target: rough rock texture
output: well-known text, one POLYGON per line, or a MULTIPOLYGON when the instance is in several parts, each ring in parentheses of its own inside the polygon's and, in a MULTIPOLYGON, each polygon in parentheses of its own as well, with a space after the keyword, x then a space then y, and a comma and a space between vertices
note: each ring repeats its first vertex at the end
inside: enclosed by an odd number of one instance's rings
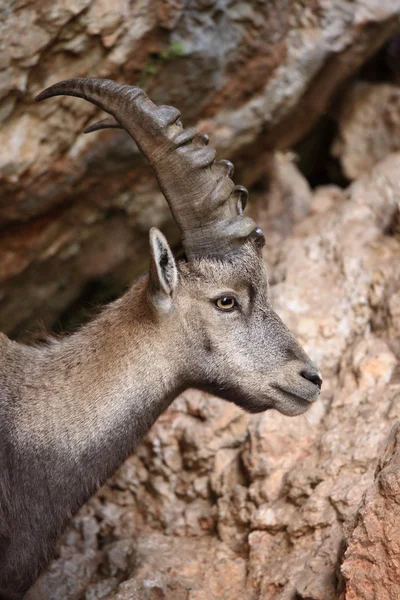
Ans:
POLYGON ((332 147, 332 153, 340 158, 344 173, 350 179, 354 179, 370 169, 389 153, 400 150, 400 87, 390 84, 374 84, 363 82, 357 82, 349 88, 343 99, 339 119, 338 136, 332 147))
MULTIPOLYGON (((74 98, 54 99, 37 106, 33 101, 35 94, 54 81, 77 76, 109 77, 143 86, 157 103, 172 103, 181 109, 185 123, 199 122, 199 128, 209 133, 222 156, 233 158, 241 174, 240 183, 251 183, 265 168, 266 157, 274 147, 286 147, 300 138, 327 106, 336 89, 396 30, 400 9, 400 0, 337 1, 313 0, 230 2, 223 0, 113 0, 90 0, 23 2, 0 1, 0 210, 0 285, 0 328, 20 338, 37 329, 38 320, 49 327, 79 295, 86 283, 119 271, 116 280, 127 282, 142 268, 145 260, 145 236, 150 225, 161 225, 175 240, 165 203, 158 191, 154 177, 125 133, 110 131, 83 137, 82 127, 98 117, 96 107, 74 98)), ((106 282, 111 294, 116 290, 113 276, 106 282)))
MULTIPOLYGON (((287 207, 280 219, 272 202, 273 220, 261 204, 258 217, 267 232, 266 256, 272 264, 272 291, 275 307, 320 365, 325 378, 322 399, 307 415, 291 419, 273 412, 251 417, 236 407, 194 391, 188 391, 159 419, 137 452, 75 518, 61 547, 60 555, 38 585, 36 597, 58 599, 114 597, 118 598, 213 599, 335 600, 344 592, 339 566, 344 543, 366 490, 371 486, 377 459, 383 452, 390 429, 399 414, 398 356, 400 345, 400 239, 395 224, 399 222, 400 192, 399 180, 400 154, 392 154, 345 191, 331 186, 321 187, 312 195, 303 181, 302 201, 293 202, 301 176, 289 177, 296 172, 287 157, 277 157, 275 194, 282 176, 287 207), (310 207, 308 216, 294 216, 298 205, 310 207), (293 225, 288 228, 288 211, 293 225)), ((357 542, 359 525, 352 537, 343 571, 351 586, 346 599, 375 597, 353 595, 352 549, 357 542)), ((394 557, 398 551, 395 534, 386 535, 394 557)), ((390 494, 388 490, 387 519, 390 511, 390 494)))
POLYGON ((389 438, 389 442, 376 470, 374 483, 365 494, 361 508, 358 512, 354 530, 351 536, 342 567, 342 572, 346 580, 346 596, 348 600, 358 599, 367 600, 375 598, 394 600, 400 597, 400 458, 400 421, 393 428, 389 438))

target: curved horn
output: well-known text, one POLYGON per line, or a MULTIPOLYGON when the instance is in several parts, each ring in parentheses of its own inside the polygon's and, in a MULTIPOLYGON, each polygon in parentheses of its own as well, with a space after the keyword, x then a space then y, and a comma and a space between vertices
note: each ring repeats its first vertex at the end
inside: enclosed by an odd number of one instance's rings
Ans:
POLYGON ((180 113, 176 108, 165 106, 156 106, 141 89, 133 86, 123 85, 104 79, 83 78, 63 81, 49 87, 36 97, 36 102, 58 95, 68 95, 83 98, 97 105, 114 117, 87 127, 86 132, 109 127, 122 127, 129 133, 154 169, 161 189, 167 200, 174 218, 179 225, 182 235, 182 241, 187 257, 224 255, 233 250, 249 239, 254 238, 260 244, 262 237, 261 231, 250 218, 242 216, 242 211, 238 209, 238 192, 230 178, 233 168, 229 161, 215 161, 216 150, 206 145, 209 139, 193 129, 184 130, 180 121, 180 113))

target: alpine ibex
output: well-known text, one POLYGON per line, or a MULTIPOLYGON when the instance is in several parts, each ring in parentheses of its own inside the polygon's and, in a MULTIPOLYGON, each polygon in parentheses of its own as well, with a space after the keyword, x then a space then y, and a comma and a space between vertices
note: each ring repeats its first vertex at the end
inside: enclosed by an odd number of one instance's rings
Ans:
POLYGON ((153 104, 141 89, 101 79, 74 79, 55 84, 37 96, 38 101, 62 94, 84 98, 114 116, 87 128, 91 131, 107 127, 122 127, 131 135, 154 169, 160 186, 181 231, 184 257, 175 259, 163 234, 155 228, 150 231, 150 266, 148 276, 135 283, 124 296, 109 306, 100 316, 70 336, 38 347, 19 344, 0 334, 0 598, 19 599, 30 587, 53 555, 56 542, 72 515, 100 487, 134 449, 147 430, 178 394, 190 386, 210 392, 254 413, 274 408, 286 415, 301 415, 318 397, 322 382, 318 370, 271 307, 269 299, 267 275, 261 257, 263 234, 250 218, 242 216, 248 192, 231 181, 233 167, 229 161, 215 161, 215 150, 207 146, 208 136, 182 127, 178 109, 153 104))

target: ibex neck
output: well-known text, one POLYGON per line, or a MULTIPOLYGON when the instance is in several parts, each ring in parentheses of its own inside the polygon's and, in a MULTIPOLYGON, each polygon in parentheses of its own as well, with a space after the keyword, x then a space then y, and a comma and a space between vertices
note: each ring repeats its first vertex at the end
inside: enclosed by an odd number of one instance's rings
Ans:
MULTIPOLYGON (((25 361, 30 361, 31 366, 23 385, 23 395, 27 400, 23 406, 16 406, 15 416, 19 450, 36 469, 38 480, 45 473, 45 486, 52 498, 52 507, 60 500, 67 513, 74 512, 115 470, 134 449, 140 439, 160 414, 181 390, 175 358, 172 353, 163 352, 162 330, 151 317, 145 302, 140 302, 144 291, 143 284, 112 305, 98 318, 71 337, 43 349, 26 349, 25 361)), ((32 495, 38 483, 32 480, 32 495)))

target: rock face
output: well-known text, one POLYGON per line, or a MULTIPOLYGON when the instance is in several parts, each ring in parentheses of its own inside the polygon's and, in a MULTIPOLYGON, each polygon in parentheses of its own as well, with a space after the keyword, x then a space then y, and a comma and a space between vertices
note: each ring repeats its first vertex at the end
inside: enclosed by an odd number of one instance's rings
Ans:
POLYGON ((339 118, 339 131, 338 136, 333 146, 333 154, 339 157, 345 174, 350 179, 354 179, 370 169, 380 160, 390 153, 400 149, 400 88, 391 84, 374 84, 363 82, 358 82, 351 86, 342 101, 342 109, 339 118))
POLYGON ((110 598, 144 600, 391 600, 398 597, 399 551, 398 521, 399 427, 392 429, 399 417, 400 285, 400 153, 395 143, 395 108, 399 89, 392 83, 355 83, 342 94, 334 150, 352 184, 345 189, 329 184, 312 190, 288 154, 273 152, 297 142, 326 108, 341 84, 391 35, 399 19, 400 1, 241 2, 160 0, 110 3, 101 0, 28 4, 15 9, 0 0, 0 97, 1 139, 0 180, 0 329, 22 338, 35 329, 37 319, 50 326, 70 305, 75 315, 82 288, 98 280, 109 295, 117 293, 142 269, 147 252, 146 235, 150 225, 162 226, 172 241, 178 238, 152 174, 124 133, 110 131, 82 137, 82 127, 98 117, 95 107, 73 98, 55 99, 36 107, 31 100, 37 91, 60 79, 86 75, 108 77, 143 85, 156 102, 177 104, 188 124, 195 122, 239 168, 238 182, 251 183, 268 173, 268 191, 256 189, 250 212, 266 233, 265 259, 270 271, 271 295, 276 309, 323 371, 324 383, 321 399, 306 415, 292 419, 273 412, 251 416, 231 404, 189 389, 157 421, 134 456, 130 457, 110 481, 76 515, 60 543, 59 554, 28 595, 27 599, 69 600, 110 598), (394 118, 387 127, 388 110, 394 118))
POLYGON ((32 100, 41 89, 59 80, 77 76, 108 77, 144 87, 155 102, 173 104, 180 108, 186 125, 196 121, 226 158, 233 158, 245 186, 264 172, 266 159, 274 147, 284 148, 300 139, 325 109, 335 91, 395 30, 400 10, 400 1, 308 2, 227 2, 223 0, 139 0, 135 2, 98 0, 50 1, 15 5, 6 0, 0 0, 0 143, 2 150, 0 160, 0 328, 20 339, 37 330, 37 322, 50 327, 81 293, 86 283, 108 277, 107 286, 115 293, 115 278, 126 283, 145 267, 146 237, 150 225, 162 226, 174 241, 176 235, 154 177, 125 133, 112 131, 82 136, 83 127, 99 116, 95 106, 73 98, 57 98, 37 106, 32 100))
POLYGON ((356 599, 383 598, 394 599, 400 597, 400 530, 399 526, 400 520, 400 421, 393 428, 389 438, 389 442, 376 470, 374 483, 367 491, 363 499, 362 505, 357 515, 355 526, 351 536, 342 567, 342 572, 346 580, 346 596, 348 600, 356 599))

